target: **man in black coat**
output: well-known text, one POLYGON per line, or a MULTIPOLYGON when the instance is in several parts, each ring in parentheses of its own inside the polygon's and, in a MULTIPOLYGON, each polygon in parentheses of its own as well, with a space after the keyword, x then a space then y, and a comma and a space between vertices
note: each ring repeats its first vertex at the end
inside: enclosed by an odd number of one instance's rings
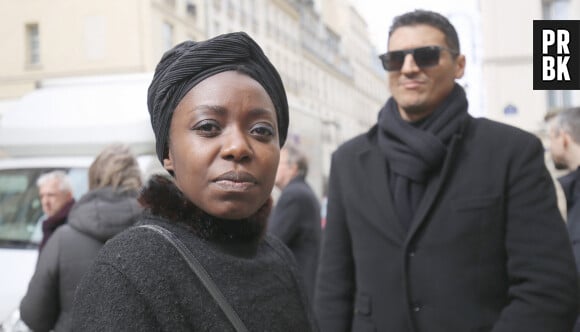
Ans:
MULTIPOLYGON (((563 111, 555 116, 549 123, 549 131, 550 153, 556 169, 570 171, 567 175, 557 178, 560 184, 566 197, 567 227, 575 258, 578 271, 580 275, 580 167, 580 107, 575 107, 563 111)), ((580 332, 580 319, 575 326, 574 332, 580 332)))
POLYGON ((574 260, 564 224, 557 208, 554 185, 544 163, 542 143, 536 137, 521 130, 485 119, 474 119, 468 113, 468 105, 464 89, 454 82, 464 74, 465 57, 461 55, 456 30, 444 16, 430 11, 417 10, 396 17, 389 32, 388 51, 380 57, 388 73, 391 96, 379 114, 378 122, 370 131, 345 143, 333 154, 329 182, 327 223, 324 231, 315 298, 315 310, 322 331, 454 332, 459 331, 528 332, 571 331, 578 310, 578 290, 574 260))
POLYGON ((556 169, 561 170, 570 170, 568 174, 558 178, 560 184, 566 197, 567 213, 567 224, 578 268, 580 265, 580 203, 579 205, 580 188, 580 107, 565 110, 555 116, 550 122, 549 131, 550 149, 550 153, 556 169))
POLYGON ((268 231, 277 237, 291 250, 295 257, 305 284, 306 290, 310 300, 313 299, 315 280, 318 260, 321 230, 320 204, 314 192, 305 180, 308 169, 307 159, 297 146, 288 143, 281 149, 279 166, 277 171, 275 184, 282 192, 268 221, 268 231))

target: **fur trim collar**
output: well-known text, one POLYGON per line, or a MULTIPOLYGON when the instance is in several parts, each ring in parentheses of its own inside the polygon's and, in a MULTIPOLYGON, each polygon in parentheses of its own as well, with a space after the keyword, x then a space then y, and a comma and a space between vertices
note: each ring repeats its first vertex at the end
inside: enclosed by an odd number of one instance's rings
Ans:
POLYGON ((150 214, 184 225, 200 238, 216 241, 229 241, 233 240, 248 241, 257 241, 263 237, 267 221, 272 205, 271 197, 254 215, 242 220, 229 220, 215 217, 206 213, 189 201, 170 178, 160 175, 155 175, 147 183, 140 194, 139 201, 150 214))

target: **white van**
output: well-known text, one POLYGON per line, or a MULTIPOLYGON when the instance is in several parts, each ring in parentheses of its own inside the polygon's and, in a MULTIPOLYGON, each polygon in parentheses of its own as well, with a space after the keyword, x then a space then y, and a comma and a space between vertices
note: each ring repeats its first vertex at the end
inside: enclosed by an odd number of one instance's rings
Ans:
POLYGON ((45 80, 39 89, 17 100, 0 102, 0 270, 0 331, 28 331, 19 319, 18 307, 34 271, 38 255, 38 245, 42 235, 40 224, 43 219, 36 181, 41 174, 54 170, 62 170, 68 173, 73 186, 74 195, 77 200, 88 189, 88 168, 96 155, 107 144, 118 142, 128 144, 136 155, 145 179, 153 173, 164 172, 155 154, 154 137, 150 124, 146 103, 147 89, 151 75, 132 75, 45 80))
MULTIPOLYGON (((0 159, 0 263, 3 271, 0 275, 0 285, 2 296, 0 302, 0 311, 1 323, 5 331, 18 322, 18 306, 27 289, 29 281, 33 274, 38 256, 38 246, 42 237, 41 224, 43 218, 41 206, 36 185, 36 180, 41 174, 55 170, 61 170, 66 171, 72 183, 74 196, 78 200, 88 189, 88 168, 95 157, 81 156, 74 157, 54 157, 34 158, 0 159)), ((144 174, 151 174, 159 171, 159 161, 151 155, 142 155, 137 158, 144 174)))

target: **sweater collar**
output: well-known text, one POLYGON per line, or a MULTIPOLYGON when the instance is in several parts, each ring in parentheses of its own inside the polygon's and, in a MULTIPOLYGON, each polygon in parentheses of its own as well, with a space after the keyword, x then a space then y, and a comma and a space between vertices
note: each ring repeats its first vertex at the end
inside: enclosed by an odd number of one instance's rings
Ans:
POLYGON ((272 207, 272 201, 270 197, 255 214, 247 218, 239 220, 232 220, 215 217, 202 210, 192 203, 178 188, 171 178, 155 174, 148 182, 140 194, 139 201, 145 208, 147 213, 183 225, 194 234, 203 239, 216 242, 237 243, 258 242, 263 236, 268 216, 272 207))

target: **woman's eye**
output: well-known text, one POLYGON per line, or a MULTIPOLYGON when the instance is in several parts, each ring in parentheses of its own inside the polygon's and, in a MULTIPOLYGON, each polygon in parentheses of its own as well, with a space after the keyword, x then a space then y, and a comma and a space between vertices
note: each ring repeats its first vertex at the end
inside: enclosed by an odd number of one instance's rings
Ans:
POLYGON ((252 128, 251 133, 259 136, 266 137, 270 137, 274 136, 274 132, 275 133, 273 128, 267 125, 257 125, 252 128))
POLYGON ((214 135, 219 133, 220 131, 220 127, 216 123, 208 121, 202 121, 194 126, 191 130, 197 131, 204 135, 214 135))

